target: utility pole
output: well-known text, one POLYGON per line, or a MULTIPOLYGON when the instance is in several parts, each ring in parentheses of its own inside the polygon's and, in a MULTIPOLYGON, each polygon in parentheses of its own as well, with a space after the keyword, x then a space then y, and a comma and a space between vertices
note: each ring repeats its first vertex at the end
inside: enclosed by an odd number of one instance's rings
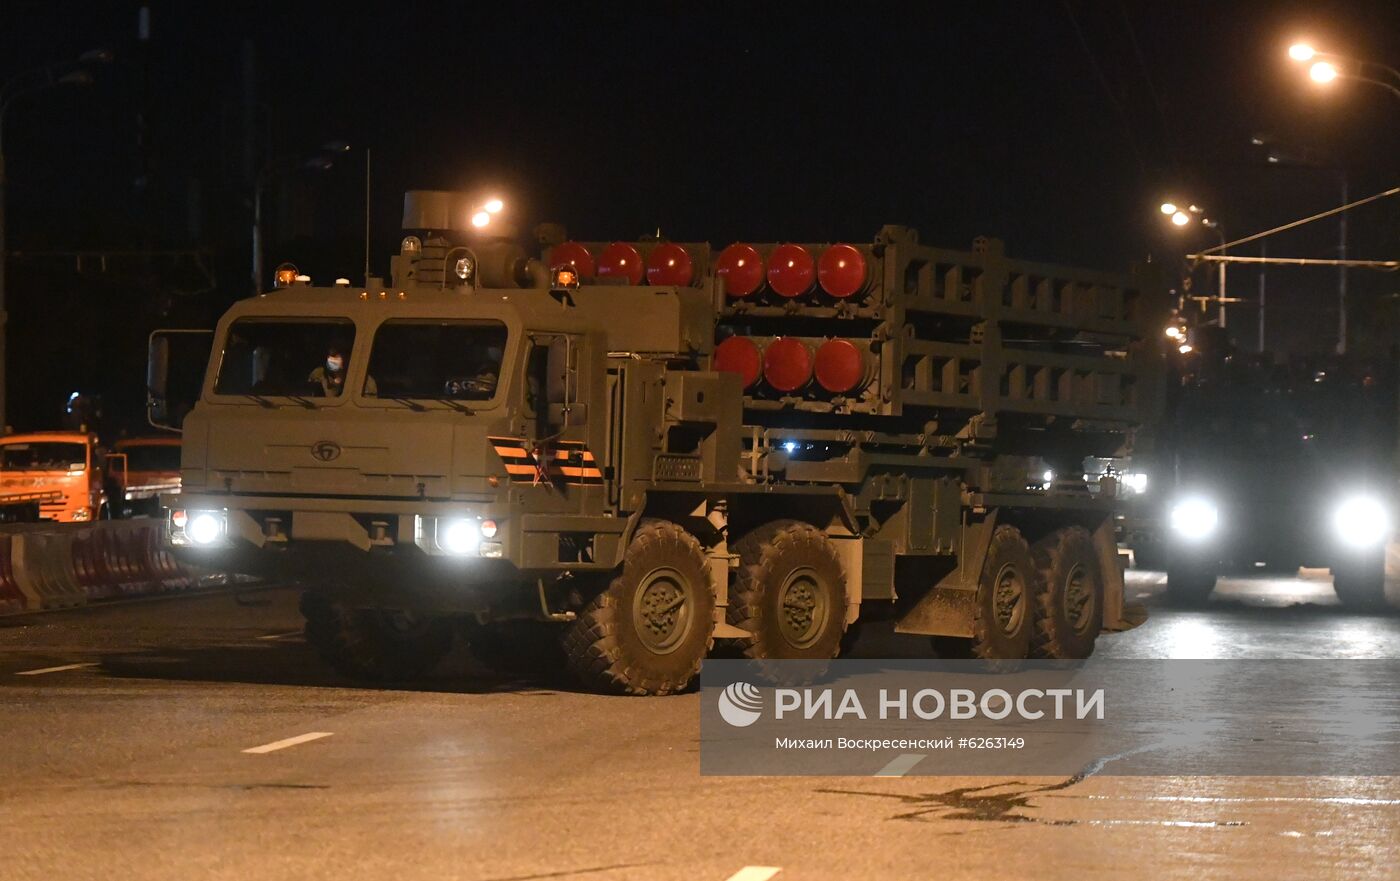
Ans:
MULTIPOLYGON (((1219 265, 1219 278, 1218 287, 1220 303, 1219 302, 1218 324, 1223 331, 1227 325, 1227 314, 1226 299, 1227 295, 1226 280, 1226 273, 1227 263, 1221 262, 1219 265)), ((1223 247, 1220 253, 1224 254, 1225 251, 1223 247)))
MULTIPOLYGON (((1266 308, 1267 304, 1266 289, 1266 270, 1262 265, 1259 277, 1258 335, 1258 346, 1261 354, 1266 351, 1266 308)), ((1261 241, 1260 250, 1260 258, 1267 258, 1267 245, 1266 241, 1261 241)))
MULTIPOLYGON (((1342 355, 1346 354, 1348 333, 1347 320, 1347 267, 1344 262, 1339 266, 1338 287, 1338 337, 1336 349, 1337 354, 1342 355)), ((1340 261, 1346 261, 1348 256, 1347 243, 1347 214, 1343 211, 1339 216, 1340 239, 1339 256, 1340 261)), ((1345 171, 1340 171, 1341 189, 1341 205, 1347 205, 1349 200, 1347 175, 1345 171)))

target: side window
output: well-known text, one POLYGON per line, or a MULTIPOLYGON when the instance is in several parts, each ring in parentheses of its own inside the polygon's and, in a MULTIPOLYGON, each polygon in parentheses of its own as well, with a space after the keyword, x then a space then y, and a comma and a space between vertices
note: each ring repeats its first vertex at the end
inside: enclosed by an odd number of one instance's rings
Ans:
POLYGON ((539 415, 544 403, 544 392, 548 384, 547 374, 549 359, 549 344, 543 341, 536 341, 532 345, 526 364, 526 378, 524 394, 524 404, 527 415, 534 417, 539 415))

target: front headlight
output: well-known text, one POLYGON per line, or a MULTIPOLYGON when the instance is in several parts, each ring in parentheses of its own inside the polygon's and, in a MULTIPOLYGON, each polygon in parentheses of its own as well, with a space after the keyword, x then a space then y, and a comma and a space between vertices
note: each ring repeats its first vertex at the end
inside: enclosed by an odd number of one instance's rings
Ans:
POLYGON ((437 543, 441 549, 453 554, 464 555, 476 553, 481 540, 481 530, 477 521, 466 519, 452 519, 437 521, 437 543))
POLYGON ((1391 530, 1390 517, 1385 505, 1375 496, 1358 495, 1345 499, 1333 512, 1333 525, 1339 540, 1348 547, 1359 549, 1372 548, 1384 542, 1391 530))
POLYGON ((1202 498, 1192 498, 1179 501, 1170 510, 1170 523, 1173 531, 1183 538, 1192 541, 1204 540, 1216 531, 1219 521, 1218 508, 1210 501, 1202 498))
POLYGON ((201 511, 197 512, 188 512, 185 534, 192 543, 198 545, 208 545, 216 543, 224 537, 226 530, 226 519, 221 512, 201 511))

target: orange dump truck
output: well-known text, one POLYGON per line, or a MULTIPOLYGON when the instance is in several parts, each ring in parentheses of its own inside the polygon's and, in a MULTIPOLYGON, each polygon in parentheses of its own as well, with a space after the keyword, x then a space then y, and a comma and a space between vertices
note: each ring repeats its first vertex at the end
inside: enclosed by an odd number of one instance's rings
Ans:
POLYGON ((120 492, 120 498, 112 501, 113 508, 119 510, 122 516, 154 515, 160 512, 159 495, 171 496, 179 493, 181 485, 180 468, 180 437, 172 435, 129 438, 118 441, 110 458, 109 468, 120 492))
POLYGON ((108 515, 102 463, 96 436, 81 432, 49 431, 0 436, 0 500, 10 497, 40 498, 39 512, 42 519, 70 522, 88 521, 108 515))

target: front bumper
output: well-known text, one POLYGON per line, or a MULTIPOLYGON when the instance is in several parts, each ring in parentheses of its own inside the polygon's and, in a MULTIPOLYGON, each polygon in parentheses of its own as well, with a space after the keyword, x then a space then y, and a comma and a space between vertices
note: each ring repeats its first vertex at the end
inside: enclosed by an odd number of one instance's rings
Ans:
POLYGON ((1332 521, 1333 507, 1322 505, 1266 505, 1219 507, 1217 527, 1208 535, 1194 539, 1185 537, 1174 530, 1166 511, 1153 521, 1139 520, 1133 534, 1135 546, 1149 545, 1168 560, 1203 564, 1212 563, 1224 568, 1249 570, 1257 564, 1287 567, 1331 568, 1383 552, 1384 542, 1371 547, 1354 547, 1343 541, 1332 521))
POLYGON ((485 522, 484 508, 459 505, 428 505, 423 513, 360 514, 341 511, 296 511, 218 507, 211 498, 184 498, 180 518, 172 516, 167 535, 174 554, 184 562, 201 567, 252 575, 275 581, 299 583, 365 607, 406 608, 444 612, 473 612, 538 602, 531 584, 507 551, 519 542, 502 530, 466 549, 443 544, 439 528, 443 523, 485 522), (217 530, 207 521, 195 523, 206 516, 218 520, 217 530))

